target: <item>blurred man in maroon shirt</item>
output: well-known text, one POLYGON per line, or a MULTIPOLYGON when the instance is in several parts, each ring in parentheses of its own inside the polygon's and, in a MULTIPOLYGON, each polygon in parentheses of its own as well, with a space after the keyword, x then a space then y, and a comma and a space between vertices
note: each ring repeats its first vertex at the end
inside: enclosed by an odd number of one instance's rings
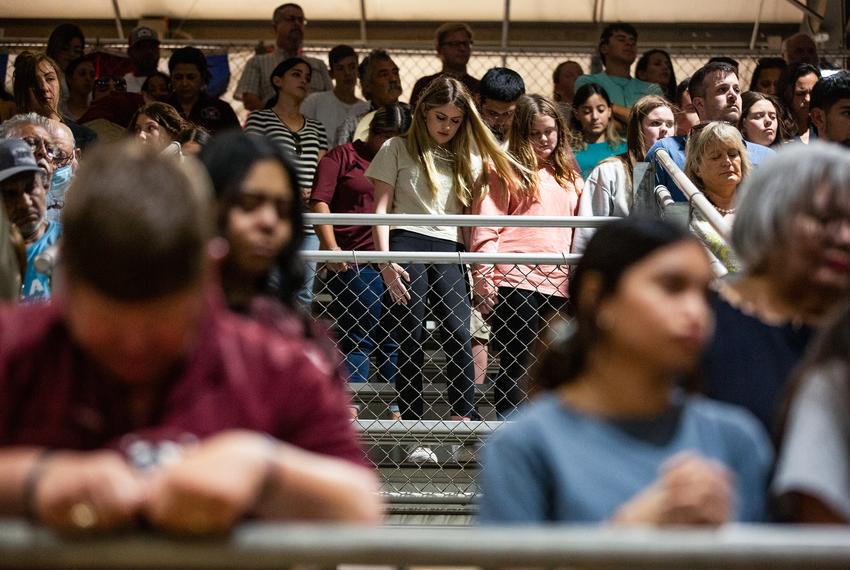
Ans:
POLYGON ((194 533, 221 532, 245 516, 371 521, 381 518, 375 476, 367 466, 350 422, 346 396, 332 380, 333 372, 303 339, 276 334, 225 310, 217 288, 213 258, 208 253, 213 229, 206 179, 201 170, 130 144, 96 150, 79 169, 64 212, 65 227, 55 303, 37 307, 0 308, 0 515, 26 515, 61 529, 104 530, 129 525, 142 518, 167 531, 194 533))

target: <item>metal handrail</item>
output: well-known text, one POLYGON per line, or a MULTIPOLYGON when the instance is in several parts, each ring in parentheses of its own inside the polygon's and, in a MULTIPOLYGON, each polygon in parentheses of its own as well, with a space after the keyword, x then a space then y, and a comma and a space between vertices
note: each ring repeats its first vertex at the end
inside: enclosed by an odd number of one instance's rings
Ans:
POLYGON ((315 225, 349 225, 372 226, 382 225, 399 226, 441 226, 464 227, 541 227, 580 228, 597 227, 615 221, 618 217, 584 216, 504 216, 411 214, 320 214, 310 213, 304 215, 304 223, 315 225))
POLYGON ((658 163, 663 167, 682 191, 688 198, 693 207, 697 210, 723 239, 728 242, 731 230, 728 224, 705 196, 703 192, 697 188, 673 160, 665 149, 658 149, 655 155, 658 159, 658 163))
POLYGON ((484 438, 492 433, 501 426, 503 422, 497 421, 455 421, 433 420, 393 420, 371 419, 358 419, 353 422, 356 429, 362 433, 371 433, 382 437, 386 436, 397 442, 399 436, 409 436, 418 441, 423 437, 440 437, 442 442, 453 438, 464 442, 473 437, 484 438))
POLYGON ((559 253, 484 253, 450 252, 446 253, 438 252, 417 252, 395 251, 384 252, 372 251, 340 251, 306 250, 300 252, 300 257, 306 261, 317 262, 338 262, 369 263, 402 262, 408 263, 465 264, 557 265, 576 265, 581 258, 581 254, 559 253))
POLYGON ((161 569, 194 568, 242 569, 275 568, 302 564, 328 567, 341 564, 478 566, 488 568, 526 567, 623 568, 753 569, 757 568, 798 569, 850 568, 850 537, 845 528, 829 528, 729 525, 717 530, 661 530, 657 529, 574 526, 490 528, 370 528, 332 525, 297 525, 245 523, 228 536, 204 540, 171 538, 153 533, 128 533, 87 538, 63 537, 44 528, 33 528, 27 521, 0 521, 0 568, 156 568, 161 569))

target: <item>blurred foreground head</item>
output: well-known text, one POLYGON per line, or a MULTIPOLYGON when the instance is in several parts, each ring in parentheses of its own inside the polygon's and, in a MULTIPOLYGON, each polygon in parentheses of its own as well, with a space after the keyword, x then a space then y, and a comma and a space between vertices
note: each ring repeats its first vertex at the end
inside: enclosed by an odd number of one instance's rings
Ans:
POLYGON ((207 179, 202 169, 162 156, 141 144, 128 142, 99 149, 88 156, 78 171, 64 213, 63 260, 69 282, 84 284, 111 298, 130 301, 156 298, 198 285, 201 277, 205 245, 212 232, 207 179))
POLYGON ((75 177, 64 212, 64 233, 62 251, 66 321, 76 342, 100 366, 120 380, 133 383, 154 381, 164 376, 187 352, 198 332, 204 304, 202 289, 207 275, 206 246, 213 233, 206 173, 191 161, 179 162, 133 140, 116 145, 104 145, 88 155, 75 177))
MULTIPOLYGON (((630 217, 602 226, 593 236, 576 268, 570 274, 570 297, 575 313, 570 333, 543 355, 536 371, 536 388, 540 390, 554 389, 573 381, 584 373, 590 373, 600 358, 617 358, 611 362, 629 362, 653 369, 668 379, 692 372, 713 326, 706 295, 711 276, 710 265, 701 245, 690 234, 663 221, 630 217)), ((624 378, 629 379, 629 373, 624 371, 624 378)))
POLYGON ((742 186, 731 237, 732 245, 743 263, 747 274, 765 277, 778 294, 793 306, 830 308, 850 295, 850 153, 840 146, 813 140, 809 145, 789 145, 761 165, 742 186))

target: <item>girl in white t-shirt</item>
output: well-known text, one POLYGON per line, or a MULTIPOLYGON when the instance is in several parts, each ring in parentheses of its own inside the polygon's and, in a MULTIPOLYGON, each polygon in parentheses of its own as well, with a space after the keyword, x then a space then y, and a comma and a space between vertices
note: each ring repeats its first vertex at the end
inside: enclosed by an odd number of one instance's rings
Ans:
MULTIPOLYGON (((467 89, 454 78, 441 77, 434 80, 423 93, 415 110, 412 126, 407 134, 388 140, 375 157, 365 174, 374 182, 375 213, 447 215, 463 213, 471 205, 489 170, 512 186, 518 183, 514 168, 518 166, 500 146, 481 119, 467 89)), ((463 266, 456 264, 408 264, 387 263, 379 265, 391 303, 391 326, 399 340, 399 371, 397 382, 401 415, 405 419, 420 419, 423 411, 422 389, 423 337, 427 302, 440 323, 442 347, 446 357, 445 372, 449 382, 448 396, 453 420, 469 419, 473 412, 473 365, 470 327, 470 296, 463 266)), ((435 224, 431 226, 375 226, 374 242, 377 251, 459 252, 464 249, 458 227, 435 224)), ((428 450, 423 460, 433 460, 433 454, 428 450)))

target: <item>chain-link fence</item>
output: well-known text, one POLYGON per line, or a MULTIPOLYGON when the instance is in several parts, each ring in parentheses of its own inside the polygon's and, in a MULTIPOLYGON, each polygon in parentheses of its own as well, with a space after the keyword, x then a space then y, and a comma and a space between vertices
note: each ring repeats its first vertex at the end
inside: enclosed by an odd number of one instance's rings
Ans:
MULTIPOLYGON (((477 450, 483 440, 528 396, 529 374, 552 337, 566 324, 566 300, 562 295, 569 268, 580 257, 569 253, 521 254, 397 251, 400 233, 392 233, 390 252, 304 252, 306 260, 320 262, 313 305, 314 315, 332 325, 349 370, 351 391, 362 440, 384 483, 384 490, 394 514, 467 515, 477 491, 477 450), (393 301, 385 286, 390 261, 404 269, 403 284, 410 297, 401 303, 393 301), (475 309, 484 298, 482 284, 494 287, 495 308, 482 314, 475 309), (511 275, 510 286, 499 286, 499 275, 511 275)), ((357 224, 402 223, 406 226, 445 225, 499 227, 503 226, 576 227, 604 224, 609 218, 582 218, 450 216, 427 216, 309 215, 311 223, 357 224)))
MULTIPOLYGON (((531 49, 511 48, 505 50, 476 47, 468 66, 469 74, 480 78, 492 66, 508 66, 523 76, 529 93, 552 94, 552 72, 561 61, 573 60, 581 64, 586 73, 590 72, 592 59, 596 53, 594 45, 584 50, 531 49)), ((758 58, 780 54, 761 50, 668 48, 673 62, 675 76, 679 81, 690 75, 714 56, 728 56, 738 60, 742 90, 748 89, 758 58)), ((254 55, 256 44, 229 42, 207 42, 196 41, 179 43, 163 42, 160 69, 167 70, 167 60, 172 49, 186 45, 193 45, 209 53, 227 53, 231 76, 228 87, 222 98, 230 103, 243 121, 247 115, 242 103, 234 99, 234 91, 247 61, 254 55)), ((406 101, 417 79, 440 71, 441 64, 432 49, 390 48, 388 50, 399 67, 404 94, 401 99, 406 101)), ((9 64, 6 71, 6 85, 10 92, 14 57, 24 49, 44 51, 46 42, 22 42, 4 39, 0 44, 0 51, 9 51, 9 64)), ((328 46, 307 45, 304 50, 305 54, 327 61, 328 46)), ((822 59, 843 68, 846 52, 823 52, 822 59)), ((95 47, 123 54, 126 50, 126 44, 103 43, 95 47)), ((369 49, 357 49, 362 58, 369 49)))

